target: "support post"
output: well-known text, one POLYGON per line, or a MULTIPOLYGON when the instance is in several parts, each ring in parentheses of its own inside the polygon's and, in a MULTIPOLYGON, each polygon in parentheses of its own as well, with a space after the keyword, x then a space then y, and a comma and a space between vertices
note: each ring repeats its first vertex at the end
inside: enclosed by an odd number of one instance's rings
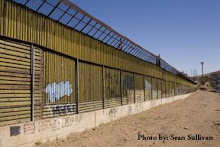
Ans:
POLYGON ((176 85, 177 87, 176 82, 176 76, 175 76, 174 89, 174 93, 175 97, 177 94, 177 90, 175 89, 177 89, 176 85))
POLYGON ((151 100, 153 100, 153 81, 151 76, 151 100))
POLYGON ((165 79, 165 99, 167 96, 167 87, 166 89, 167 85, 167 81, 165 79))
POLYGON ((145 76, 143 76, 143 84, 144 96, 144 101, 146 101, 146 100, 145 93, 146 95, 145 90, 145 76))
POLYGON ((135 91, 135 74, 133 72, 133 76, 134 86, 134 103, 136 103, 136 99, 135 94, 136 96, 135 91))
POLYGON ((204 74, 203 71, 204 62, 201 62, 202 68, 202 78, 204 74))
POLYGON ((162 82, 162 78, 161 80, 161 100, 163 98, 162 93, 163 93, 163 89, 162 84, 163 86, 162 82))
POLYGON ((122 70, 120 70, 120 89, 121 101, 121 105, 123 105, 123 87, 122 74, 122 70))
POLYGON ((102 66, 102 82, 103 86, 102 90, 103 98, 103 109, 105 109, 105 68, 106 67, 102 66))
POLYGON ((30 47, 31 49, 31 121, 34 121, 34 59, 35 61, 34 56, 34 47, 32 43, 30 47))
POLYGON ((79 113, 79 61, 80 60, 76 59, 75 74, 75 80, 76 78, 75 83, 76 95, 75 93, 76 101, 76 111, 78 115, 79 113))
POLYGON ((157 99, 159 99, 159 84, 158 79, 156 79, 156 83, 157 91, 157 99))
POLYGON ((4 0, 3 14, 3 34, 6 35, 6 10, 7 0, 4 0))

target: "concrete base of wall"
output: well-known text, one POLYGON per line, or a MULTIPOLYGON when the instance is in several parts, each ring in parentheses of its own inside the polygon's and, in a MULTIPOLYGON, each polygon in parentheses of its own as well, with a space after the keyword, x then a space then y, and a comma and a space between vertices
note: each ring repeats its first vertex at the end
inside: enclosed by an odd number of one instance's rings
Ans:
POLYGON ((33 146, 37 142, 44 142, 53 140, 59 138, 64 138, 68 135, 74 132, 79 132, 95 127, 99 126, 101 124, 109 122, 128 115, 136 114, 154 107, 164 104, 172 102, 176 100, 184 99, 194 93, 182 95, 166 98, 160 99, 139 103, 132 104, 111 108, 74 115, 65 116, 61 117, 39 120, 39 121, 24 123, 10 126, 0 127, 0 147, 27 146, 33 146))

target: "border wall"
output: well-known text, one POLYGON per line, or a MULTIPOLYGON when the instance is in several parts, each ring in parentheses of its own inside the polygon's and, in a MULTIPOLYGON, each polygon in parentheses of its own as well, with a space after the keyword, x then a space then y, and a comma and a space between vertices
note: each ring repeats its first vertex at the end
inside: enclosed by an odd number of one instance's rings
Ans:
POLYGON ((154 64, 142 60, 136 57, 94 39, 89 36, 72 29, 57 22, 45 16, 9 0, 1 0, 0 3, 0 126, 4 126, 8 125, 40 120, 47 118, 51 118, 69 115, 76 115, 87 112, 136 103, 144 102, 189 93, 195 91, 196 85, 188 79, 171 73, 154 64))

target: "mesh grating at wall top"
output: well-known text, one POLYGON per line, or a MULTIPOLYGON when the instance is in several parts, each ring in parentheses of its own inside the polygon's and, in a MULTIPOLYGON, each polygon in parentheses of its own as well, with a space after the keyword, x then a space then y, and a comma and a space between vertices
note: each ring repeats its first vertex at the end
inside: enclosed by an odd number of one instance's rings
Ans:
POLYGON ((119 49, 140 59, 149 62, 153 64, 158 64, 159 61, 159 66, 163 69, 176 75, 182 75, 180 72, 159 57, 148 51, 143 48, 124 36, 120 34, 104 23, 84 11, 74 4, 67 0, 11 0, 25 6, 32 10, 42 14, 71 28, 80 32, 88 35, 93 38, 111 46, 117 49, 119 49))

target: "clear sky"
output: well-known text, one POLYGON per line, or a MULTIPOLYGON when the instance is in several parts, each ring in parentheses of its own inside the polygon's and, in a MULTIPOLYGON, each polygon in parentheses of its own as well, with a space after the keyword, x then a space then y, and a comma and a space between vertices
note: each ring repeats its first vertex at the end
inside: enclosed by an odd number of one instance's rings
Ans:
POLYGON ((129 38, 146 49, 157 55, 160 54, 163 59, 180 71, 188 72, 189 77, 191 74, 191 69, 197 69, 197 73, 201 75, 201 66, 200 62, 204 61, 204 73, 220 70, 220 0, 70 0, 84 10, 105 23, 123 35, 129 38))

